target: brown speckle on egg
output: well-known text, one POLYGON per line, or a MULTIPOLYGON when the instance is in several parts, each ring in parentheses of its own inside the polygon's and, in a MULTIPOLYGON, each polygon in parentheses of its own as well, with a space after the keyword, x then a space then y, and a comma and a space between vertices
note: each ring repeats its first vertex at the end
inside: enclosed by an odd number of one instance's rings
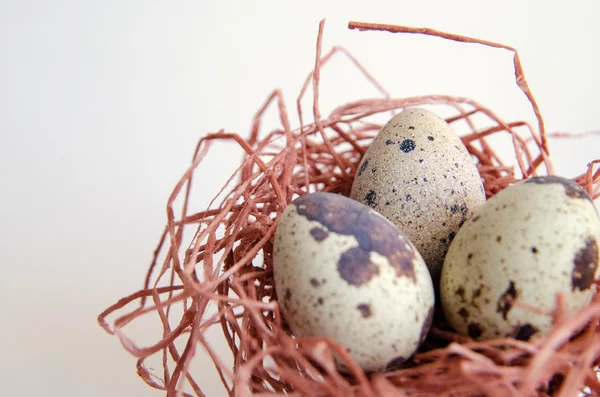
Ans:
POLYGON ((361 165, 360 166, 358 172, 359 177, 365 171, 368 166, 369 161, 367 160, 369 159, 365 159, 361 165))
POLYGON ((519 340, 527 341, 535 334, 539 332, 537 328, 532 325, 528 323, 527 323, 523 325, 519 325, 515 326, 512 337, 519 340))
POLYGON ((328 232, 324 229, 319 227, 315 227, 311 229, 310 233, 311 235, 315 240, 320 242, 324 240, 328 236, 328 232))
POLYGON ((356 308, 360 311, 361 315, 363 318, 367 318, 371 317, 372 313, 371 312, 371 308, 369 304, 361 303, 362 304, 358 304, 356 308))
POLYGON ((457 313, 458 315, 462 317, 465 322, 468 320, 469 314, 466 308, 465 307, 461 307, 461 308, 457 313))
POLYGON ((465 294, 465 290, 463 286, 461 286, 456 289, 455 294, 459 296, 461 300, 461 301, 466 302, 465 294))
POLYGON ((405 139, 400 145, 400 150, 405 153, 407 153, 412 152, 415 148, 416 146, 414 141, 410 139, 405 139))
POLYGON ((482 335, 483 331, 481 325, 477 323, 469 323, 468 328, 468 336, 474 339, 478 338, 482 335))
POLYGON ((581 291, 589 289, 595 280, 595 276, 597 272, 599 256, 598 245, 595 239, 588 237, 585 241, 585 246, 576 252, 574 260, 574 266, 572 272, 572 288, 573 290, 577 289, 581 291))
POLYGON ((375 191, 373 190, 369 190, 364 199, 367 204, 372 207, 375 205, 375 201, 377 196, 375 191))
POLYGON ((414 280, 413 260, 415 259, 414 250, 409 246, 400 248, 398 244, 399 231, 380 216, 364 217, 360 222, 356 221, 366 209, 359 211, 350 208, 339 202, 344 200, 344 196, 332 195, 327 195, 322 204, 323 208, 318 209, 313 206, 305 204, 301 197, 295 201, 299 214, 306 216, 311 220, 316 220, 328 228, 332 232, 343 234, 352 234, 357 240, 360 248, 343 254, 337 268, 344 274, 343 278, 348 277, 347 281, 354 285, 360 285, 369 279, 368 275, 377 271, 370 264, 368 251, 373 251, 389 258, 391 266, 396 270, 396 274, 400 277, 408 277, 414 280), (356 258, 351 257, 356 253, 356 258))
POLYGON ((338 262, 337 268, 341 278, 350 284, 356 286, 360 286, 370 280, 375 275, 379 273, 379 269, 376 264, 371 262, 369 252, 365 251, 358 247, 353 247, 342 254, 338 262))
POLYGON ((508 312, 509 312, 513 305, 514 301, 517 297, 517 292, 514 281, 511 280, 506 290, 499 298, 497 302, 497 312, 502 314, 503 319, 507 319, 508 312))

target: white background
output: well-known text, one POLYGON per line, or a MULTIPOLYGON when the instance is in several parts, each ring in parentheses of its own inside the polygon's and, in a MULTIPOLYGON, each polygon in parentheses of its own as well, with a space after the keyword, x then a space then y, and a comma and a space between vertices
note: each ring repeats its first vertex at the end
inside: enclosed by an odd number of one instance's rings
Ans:
MULTIPOLYGON (((291 112, 302 81, 313 65, 315 41, 319 19, 327 17, 324 50, 337 43, 351 50, 395 96, 446 94, 470 97, 488 106, 506 120, 533 120, 530 107, 515 85, 510 52, 450 43, 438 39, 346 30, 349 19, 429 27, 506 43, 519 48, 527 76, 550 131, 565 130, 577 133, 600 129, 598 106, 600 101, 599 1, 466 2, 460 1, 294 1, 152 1, 0 0, 0 358, 0 394, 10 396, 159 396, 135 376, 135 360, 97 326, 96 317, 103 308, 141 287, 146 267, 163 226, 167 195, 189 162, 195 142, 204 133, 221 129, 247 133, 252 116, 273 88, 283 88, 291 112)), ((324 75, 323 112, 335 104, 375 94, 345 62, 338 61, 324 75)), ((551 146, 559 173, 569 177, 583 171, 588 160, 600 157, 600 140, 593 138, 583 141, 557 141, 551 146), (576 157, 569 152, 577 147, 585 151, 576 157)), ((227 147, 219 145, 202 175, 211 187, 196 198, 195 207, 202 208, 239 159, 226 153, 227 147)), ((207 369, 204 383, 210 396, 219 395, 214 373, 207 369)))

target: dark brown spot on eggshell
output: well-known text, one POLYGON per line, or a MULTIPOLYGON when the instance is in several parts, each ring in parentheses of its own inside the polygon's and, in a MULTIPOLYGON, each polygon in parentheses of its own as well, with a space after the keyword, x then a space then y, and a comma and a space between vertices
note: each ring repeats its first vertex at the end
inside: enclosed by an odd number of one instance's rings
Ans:
POLYGON ((365 200, 368 205, 372 207, 374 206, 375 202, 377 196, 375 191, 373 190, 369 190, 365 197, 365 200))
POLYGON ((354 247, 343 253, 339 259, 337 268, 341 278, 350 284, 356 286, 360 286, 368 281, 375 275, 379 274, 379 270, 378 266, 371 262, 370 259, 369 251, 364 251, 358 247, 354 247))
POLYGON ((456 313, 461 316, 465 322, 468 320, 469 314, 466 308, 464 307, 463 307, 456 313))
POLYGON ((371 317, 372 313, 371 312, 371 308, 369 304, 358 304, 356 308, 361 312, 361 316, 364 318, 368 318, 371 317))
POLYGON ((368 166, 368 159, 365 159, 363 163, 361 164, 359 169, 358 172, 358 176, 362 175, 362 174, 366 169, 368 166))
POLYGON ((513 329, 513 334, 512 336, 516 339, 520 340, 527 341, 536 333, 540 330, 528 323, 525 324, 519 326, 515 326, 513 329))
POLYGON ((477 323, 471 323, 467 325, 469 326, 467 331, 470 338, 476 339, 480 337, 482 335, 483 331, 482 326, 477 323))
POLYGON ((311 277, 310 282, 313 287, 317 287, 321 284, 320 283, 316 278, 312 278, 311 277))
POLYGON ((572 286, 573 292, 576 288, 580 291, 589 289, 595 281, 595 276, 598 266, 599 251, 597 242, 595 239, 588 237, 585 242, 585 246, 576 252, 574 259, 574 266, 572 272, 572 286))
POLYGON ((544 184, 559 184, 563 186, 566 195, 571 198, 582 199, 586 199, 592 201, 588 194, 580 185, 572 180, 565 178, 557 176, 541 176, 539 177, 533 177, 525 181, 525 183, 544 184))
POLYGON ((456 289, 455 294, 459 296, 462 302, 466 302, 465 294, 465 290, 463 286, 460 286, 456 289))
POLYGON ((502 314, 503 319, 507 319, 508 312, 510 311, 517 296, 517 292, 516 290, 514 281, 511 280, 506 290, 500 297, 497 302, 497 307, 496 311, 502 314))
POLYGON ((387 363, 386 367, 386 371, 393 371, 399 369, 406 360, 407 359, 401 356, 398 356, 387 363))
POLYGON ((410 139, 407 139, 400 143, 400 150, 405 153, 408 153, 412 151, 416 148, 415 142, 414 141, 410 139))
POLYGON ((379 271, 378 267, 370 261, 370 251, 375 252, 387 258, 390 264, 394 269, 398 277, 407 277, 416 282, 413 262, 417 254, 407 240, 392 223, 373 213, 365 206, 343 196, 329 193, 314 193, 302 196, 293 202, 296 206, 298 214, 305 217, 309 220, 318 222, 328 229, 330 233, 354 236, 359 245, 343 253, 338 263, 338 271, 343 279, 353 285, 358 286, 367 281, 379 271))
POLYGON ((312 236, 316 241, 320 242, 327 238, 328 236, 328 232, 324 229, 319 227, 315 227, 310 230, 311 237, 312 236))

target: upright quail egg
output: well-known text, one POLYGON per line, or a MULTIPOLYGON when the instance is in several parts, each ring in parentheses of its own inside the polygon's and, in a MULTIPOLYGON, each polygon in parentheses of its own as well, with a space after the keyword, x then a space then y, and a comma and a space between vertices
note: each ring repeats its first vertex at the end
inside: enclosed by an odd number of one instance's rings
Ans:
POLYGON ((344 345, 355 360, 367 371, 394 369, 414 353, 428 332, 432 320, 434 300, 433 286, 425 263, 410 241, 390 222, 369 208, 344 196, 328 193, 313 193, 299 197, 290 204, 281 215, 275 235, 273 265, 275 286, 283 314, 293 334, 298 337, 329 337, 344 345))
POLYGON ((436 286, 447 249, 459 228, 486 199, 481 179, 475 165, 465 147, 448 123, 430 111, 418 108, 410 108, 396 115, 382 129, 367 150, 361 162, 351 190, 351 198, 370 206, 398 226, 417 248, 428 266, 436 286))
POLYGON ((600 220, 596 208, 584 189, 571 180, 554 176, 532 178, 512 185, 487 201, 459 231, 448 251, 442 271, 440 288, 442 305, 448 322, 460 333, 479 339, 509 336, 524 340, 548 332, 552 323, 551 313, 555 307, 557 293, 563 294, 566 313, 575 313, 589 304, 594 290, 594 282, 598 276, 600 232, 600 220))

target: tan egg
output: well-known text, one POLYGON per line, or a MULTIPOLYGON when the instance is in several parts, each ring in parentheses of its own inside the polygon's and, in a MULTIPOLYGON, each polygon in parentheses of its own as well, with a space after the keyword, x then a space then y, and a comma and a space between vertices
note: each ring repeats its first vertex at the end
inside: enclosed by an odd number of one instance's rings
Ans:
POLYGON ((295 337, 330 337, 343 345, 365 371, 377 371, 396 368, 416 351, 428 332, 433 316, 434 294, 430 275, 423 260, 408 239, 390 222, 369 208, 344 196, 327 193, 315 193, 302 196, 289 205, 282 214, 277 227, 274 245, 273 267, 276 291, 284 317, 295 337))
POLYGON ((486 199, 481 178, 471 157, 459 138, 446 122, 433 113, 424 109, 410 108, 392 118, 379 133, 369 147, 362 160, 351 190, 351 198, 368 205, 380 213, 400 228, 416 247, 426 262, 436 286, 447 249, 459 228, 486 199))
POLYGON ((478 339, 486 339, 508 336, 524 340, 550 331, 557 293, 563 294, 566 314, 574 314, 589 304, 594 290, 594 282, 598 276, 600 233, 600 219, 593 203, 583 189, 573 181, 554 176, 532 178, 510 186, 486 202, 458 232, 447 254, 442 272, 440 288, 442 305, 448 322, 460 333, 478 339), (527 307, 538 309, 539 313, 530 311, 527 307))

